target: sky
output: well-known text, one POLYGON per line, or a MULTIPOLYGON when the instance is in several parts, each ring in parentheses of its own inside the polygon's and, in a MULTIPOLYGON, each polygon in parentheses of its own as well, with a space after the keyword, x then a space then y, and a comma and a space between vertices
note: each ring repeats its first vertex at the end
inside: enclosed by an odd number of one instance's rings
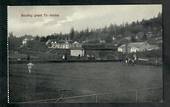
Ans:
POLYGON ((125 23, 130 23, 133 21, 140 21, 143 19, 149 19, 157 16, 157 15, 160 11, 162 14, 162 5, 80 5, 71 5, 67 6, 61 5, 56 6, 8 6, 8 32, 13 32, 14 35, 19 37, 20 36, 24 36, 22 35, 29 34, 34 36, 38 35, 41 36, 45 36, 54 33, 69 33, 71 28, 73 28, 78 31, 80 31, 87 28, 92 29, 102 28, 111 24, 115 24, 119 25, 125 23))

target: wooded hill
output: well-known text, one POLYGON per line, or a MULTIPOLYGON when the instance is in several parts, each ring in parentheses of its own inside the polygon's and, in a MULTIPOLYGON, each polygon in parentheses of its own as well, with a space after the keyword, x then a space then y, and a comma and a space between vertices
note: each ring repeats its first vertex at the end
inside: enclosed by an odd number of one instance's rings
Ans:
POLYGON ((34 43, 29 45, 31 45, 30 47, 34 47, 36 49, 39 49, 40 47, 35 47, 35 46, 41 46, 42 47, 44 48, 46 47, 41 45, 45 45, 45 42, 50 39, 56 39, 57 41, 64 40, 77 41, 80 43, 98 43, 101 41, 103 41, 103 43, 115 43, 120 44, 124 43, 122 42, 125 38, 130 41, 128 42, 144 41, 149 40, 151 37, 149 37, 145 34, 147 34, 150 32, 152 33, 152 38, 155 37, 162 37, 162 15, 160 12, 157 16, 147 20, 143 19, 142 21, 135 21, 129 24, 128 23, 124 23, 120 25, 112 24, 109 25, 99 29, 90 29, 88 28, 81 31, 77 31, 73 28, 71 28, 70 33, 66 34, 59 33, 55 33, 41 37, 39 36, 25 35, 21 37, 16 37, 12 32, 10 33, 8 38, 9 44, 9 49, 12 50, 18 49, 22 44, 22 40, 27 37, 33 37, 34 39, 32 42, 34 43), (36 45, 34 46, 31 46, 33 45, 36 45))

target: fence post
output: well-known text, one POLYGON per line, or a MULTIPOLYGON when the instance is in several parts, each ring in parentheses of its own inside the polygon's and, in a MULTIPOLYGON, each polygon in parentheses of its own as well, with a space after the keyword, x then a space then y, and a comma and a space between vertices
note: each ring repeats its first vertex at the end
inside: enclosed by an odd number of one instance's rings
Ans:
POLYGON ((135 92, 136 102, 138 102, 138 91, 136 89, 135 92))
POLYGON ((95 98, 96 96, 96 104, 98 102, 98 98, 96 94, 95 98))

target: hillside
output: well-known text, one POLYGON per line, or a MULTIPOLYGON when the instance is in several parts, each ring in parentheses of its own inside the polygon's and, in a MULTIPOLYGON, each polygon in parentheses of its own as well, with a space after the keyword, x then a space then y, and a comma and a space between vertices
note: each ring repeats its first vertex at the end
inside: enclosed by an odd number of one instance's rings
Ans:
POLYGON ((20 50, 29 50, 33 51, 44 52, 49 50, 45 44, 46 41, 50 39, 54 39, 58 41, 65 40, 74 41, 78 41, 79 43, 86 44, 96 44, 100 43, 105 44, 116 44, 116 46, 118 46, 124 43, 131 42, 143 41, 147 41, 152 44, 156 44, 160 46, 162 45, 162 15, 160 12, 157 16, 147 20, 137 21, 130 23, 131 24, 126 23, 119 25, 111 24, 102 28, 98 29, 90 29, 88 28, 81 31, 76 31, 73 27, 70 31, 70 33, 66 34, 59 33, 55 33, 41 37, 39 36, 25 35, 21 37, 16 37, 18 36, 13 35, 13 33, 10 33, 8 38, 9 42, 9 50, 17 51, 20 50), (24 38, 29 38, 33 38, 33 40, 28 42, 27 45, 23 46, 22 45, 24 38))

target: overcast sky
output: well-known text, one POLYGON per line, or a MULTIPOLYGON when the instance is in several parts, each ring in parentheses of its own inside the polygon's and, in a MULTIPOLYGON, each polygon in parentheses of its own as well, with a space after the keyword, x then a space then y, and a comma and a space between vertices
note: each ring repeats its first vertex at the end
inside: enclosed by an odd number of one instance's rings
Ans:
POLYGON ((160 12, 162 12, 162 6, 160 5, 88 5, 84 6, 80 5, 82 6, 8 6, 8 32, 13 32, 15 36, 20 36, 26 34, 36 35, 40 35, 45 36, 49 34, 62 32, 63 33, 68 33, 72 27, 79 31, 83 29, 90 28, 88 29, 95 28, 101 28, 105 26, 109 26, 112 22, 112 24, 116 24, 118 25, 126 22, 130 23, 137 20, 140 21, 143 19, 149 19, 156 16, 160 12), (36 17, 34 16, 38 14, 43 16, 36 17), (49 16, 44 16, 44 14, 48 15, 49 16), (50 16, 51 13, 54 16, 50 16), (29 16, 24 16, 27 15, 29 16))

